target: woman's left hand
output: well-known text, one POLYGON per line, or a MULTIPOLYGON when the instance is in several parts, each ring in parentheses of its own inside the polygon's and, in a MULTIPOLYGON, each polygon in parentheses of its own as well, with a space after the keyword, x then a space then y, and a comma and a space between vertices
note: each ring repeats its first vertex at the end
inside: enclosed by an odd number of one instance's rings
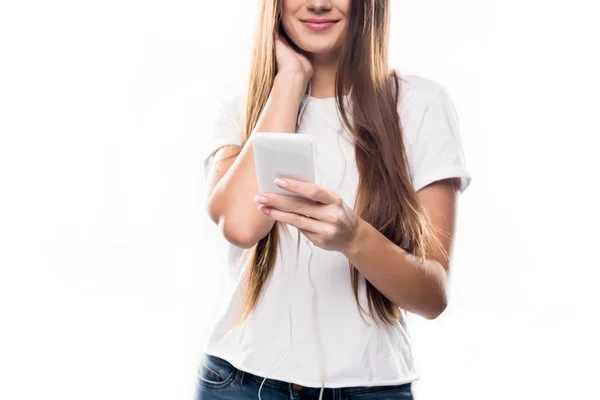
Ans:
POLYGON ((276 179, 275 183, 285 190, 305 196, 307 199, 291 196, 272 193, 262 193, 254 197, 260 211, 278 221, 289 224, 297 228, 315 245, 326 250, 343 252, 351 246, 357 234, 359 224, 361 220, 350 207, 346 205, 339 195, 328 191, 316 184, 287 178, 285 179, 276 179))

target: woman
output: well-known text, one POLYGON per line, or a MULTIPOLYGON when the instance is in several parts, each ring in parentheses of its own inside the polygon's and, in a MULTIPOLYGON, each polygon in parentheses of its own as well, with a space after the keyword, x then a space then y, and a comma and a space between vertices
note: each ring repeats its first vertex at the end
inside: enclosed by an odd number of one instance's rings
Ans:
POLYGON ((388 67, 389 0, 264 0, 260 11, 247 96, 234 98, 222 107, 204 161, 208 189, 207 211, 229 243, 230 280, 198 370, 197 399, 276 399, 293 398, 364 399, 412 399, 411 383, 418 379, 406 326, 406 313, 411 312, 432 320, 442 313, 447 304, 447 286, 457 195, 468 187, 472 177, 466 167, 454 108, 443 85, 417 75, 405 75, 388 67), (312 199, 258 192, 250 133, 259 131, 309 135, 316 141, 319 184, 284 179, 279 186, 312 199))

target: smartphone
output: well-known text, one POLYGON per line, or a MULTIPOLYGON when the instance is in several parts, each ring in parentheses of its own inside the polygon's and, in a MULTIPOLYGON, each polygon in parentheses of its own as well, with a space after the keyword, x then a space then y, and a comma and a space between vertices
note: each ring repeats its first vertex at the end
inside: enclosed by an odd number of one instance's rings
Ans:
POLYGON ((274 178, 289 178, 307 182, 316 183, 315 159, 316 149, 314 140, 307 134, 295 133, 254 132, 250 137, 252 142, 259 192, 281 194, 298 197, 305 197, 296 193, 281 188, 274 183, 274 178))

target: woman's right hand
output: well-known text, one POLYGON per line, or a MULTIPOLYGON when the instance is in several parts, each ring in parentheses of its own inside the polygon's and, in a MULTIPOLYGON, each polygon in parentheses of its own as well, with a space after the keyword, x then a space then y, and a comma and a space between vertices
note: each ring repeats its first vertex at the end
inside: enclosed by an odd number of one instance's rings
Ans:
POLYGON ((278 73, 289 73, 303 77, 306 85, 311 78, 313 73, 313 69, 312 65, 306 56, 303 55, 294 50, 281 35, 277 34, 276 37, 276 58, 278 73))

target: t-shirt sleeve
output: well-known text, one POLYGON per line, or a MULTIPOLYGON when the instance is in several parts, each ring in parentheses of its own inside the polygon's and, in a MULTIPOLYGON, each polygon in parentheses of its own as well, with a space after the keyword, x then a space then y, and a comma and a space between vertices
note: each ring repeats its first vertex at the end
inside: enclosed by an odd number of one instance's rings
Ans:
POLYGON ((204 178, 207 179, 210 166, 214 153, 221 147, 225 145, 235 145, 242 146, 242 125, 241 121, 242 115, 242 105, 241 96, 235 96, 222 101, 217 109, 214 122, 208 134, 208 139, 203 149, 203 160, 204 178))
POLYGON ((460 178, 460 192, 463 193, 469 186, 472 178, 466 162, 459 127, 458 117, 454 105, 445 88, 443 86, 437 93, 434 98, 425 109, 418 133, 412 149, 414 160, 413 183, 415 192, 434 182, 449 178, 460 178))

